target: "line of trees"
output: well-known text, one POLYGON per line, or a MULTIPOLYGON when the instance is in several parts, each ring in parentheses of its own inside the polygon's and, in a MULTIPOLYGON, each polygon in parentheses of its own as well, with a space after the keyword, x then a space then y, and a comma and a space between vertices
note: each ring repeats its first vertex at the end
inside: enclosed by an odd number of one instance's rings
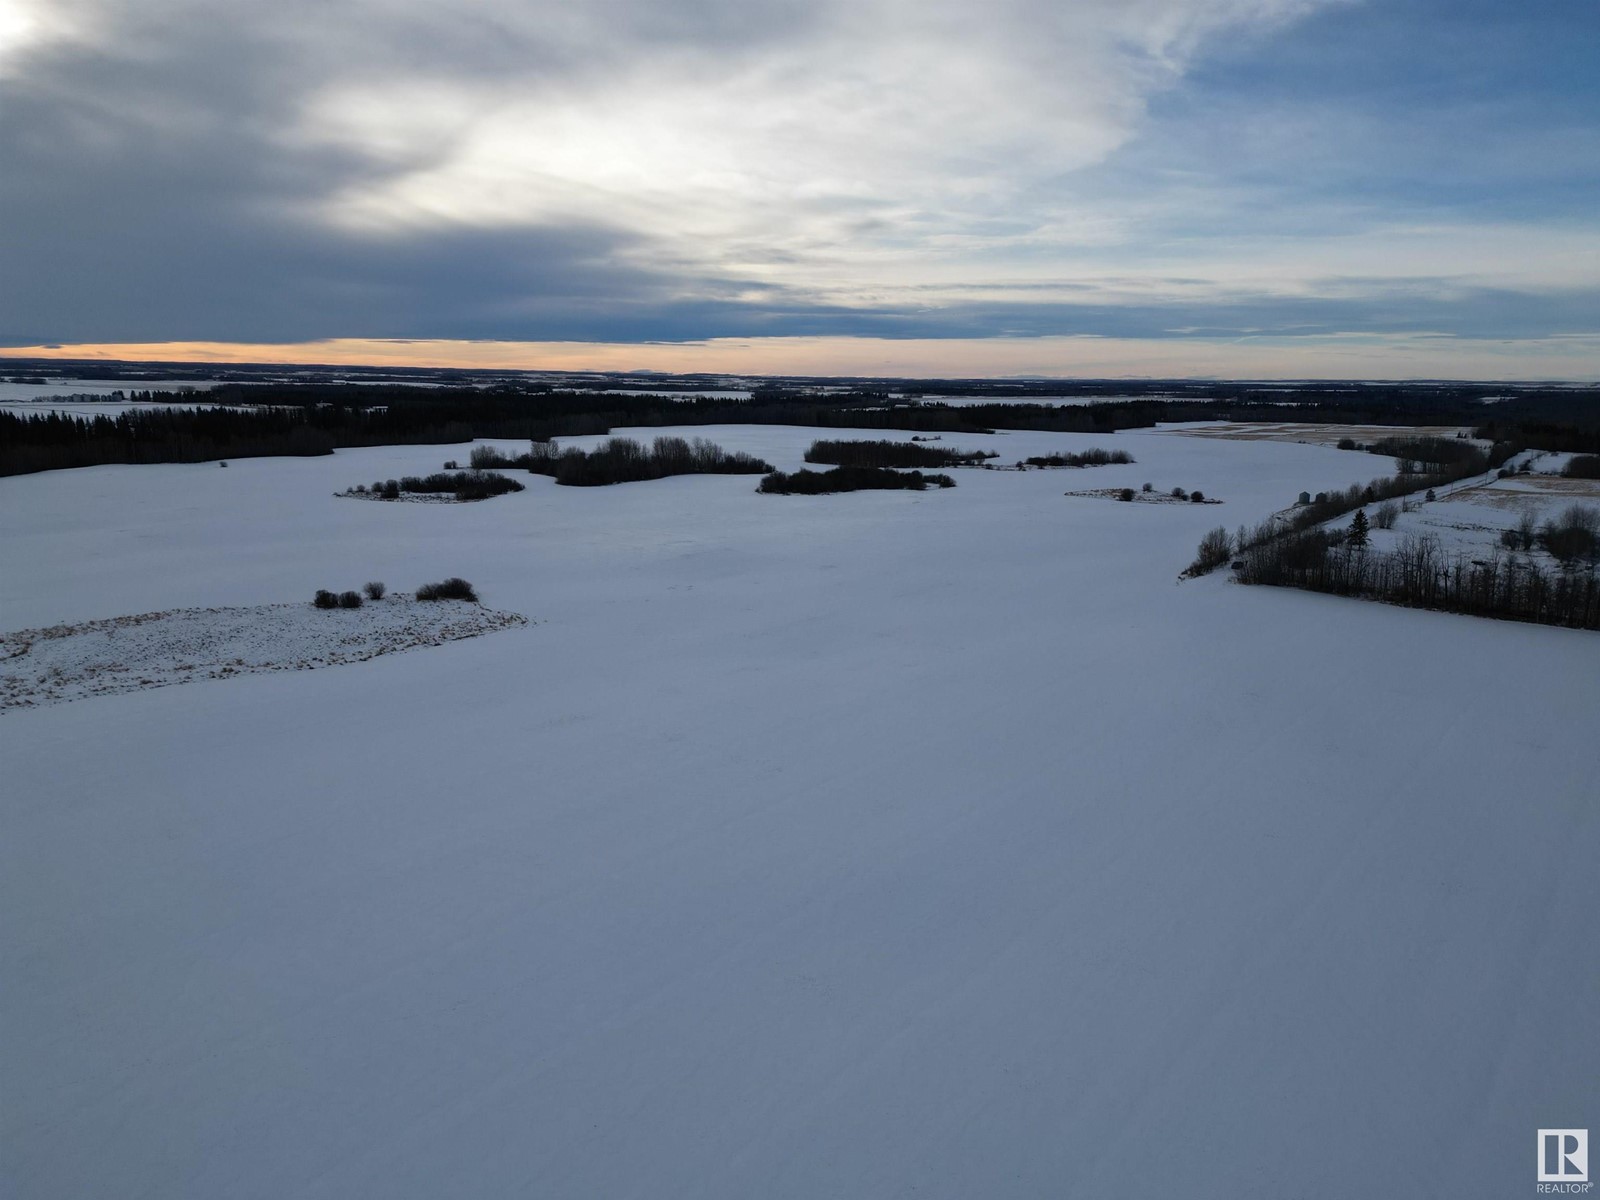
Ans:
POLYGON ((805 453, 804 459, 807 463, 858 467, 899 468, 945 468, 975 465, 999 455, 993 451, 962 451, 920 443, 883 440, 816 440, 805 453))
MULTIPOLYGON (((307 420, 304 412, 288 410, 154 409, 88 417, 59 413, 19 415, 0 411, 0 475, 15 475, 53 469, 116 463, 180 463, 268 455, 312 456, 331 453, 336 444, 380 444, 343 440, 307 420)), ((459 440, 465 431, 457 429, 453 440, 459 440)), ((351 438, 365 435, 353 428, 351 438)))
POLYGON ((473 470, 435 473, 423 477, 411 476, 374 482, 369 489, 366 485, 359 485, 347 491, 347 495, 397 501, 403 494, 451 494, 457 502, 479 501, 504 494, 526 490, 522 483, 497 473, 473 470))
POLYGON ((323 382, 219 384, 204 397, 218 408, 163 408, 162 403, 194 404, 192 390, 129 393, 151 407, 110 416, 0 413, 0 475, 102 463, 194 462, 262 455, 324 454, 336 447, 463 442, 478 438, 547 438, 608 433, 620 426, 736 424, 776 424, 988 434, 1000 428, 1095 433, 1189 420, 1292 420, 1380 425, 1476 423, 1476 437, 1587 455, 1600 455, 1600 408, 1597 389, 1523 389, 1497 402, 1486 420, 1479 387, 1318 385, 1287 390, 1246 385, 1072 386, 1109 397, 1103 404, 1063 405, 1039 402, 1061 390, 1060 384, 918 383, 928 394, 973 395, 981 402, 967 405, 905 400, 876 385, 840 392, 788 387, 759 388, 749 399, 600 392, 525 382, 489 387, 323 382), (1147 398, 1111 403, 1109 396, 1143 391, 1147 398))
POLYGON ((1370 452, 1396 458, 1399 474, 1406 475, 1437 473, 1453 464, 1464 464, 1481 460, 1483 452, 1471 441, 1464 438, 1451 439, 1434 437, 1396 437, 1381 439, 1370 444, 1367 448, 1370 452))
POLYGON ((1251 542, 1285 533, 1309 529, 1368 505, 1401 498, 1420 492, 1425 494, 1455 482, 1488 472, 1504 463, 1518 451, 1511 443, 1497 443, 1488 452, 1470 446, 1470 453, 1454 462, 1436 465, 1435 469, 1373 480, 1365 484, 1354 483, 1345 489, 1318 493, 1314 497, 1302 492, 1302 499, 1281 527, 1269 521, 1252 534, 1251 542))
POLYGON ((657 437, 648 447, 631 438, 608 438, 594 450, 562 449, 553 441, 534 441, 529 453, 514 461, 534 473, 553 477, 557 484, 569 486, 599 486, 693 474, 760 474, 774 470, 771 464, 742 452, 729 452, 709 440, 674 437, 657 437))
POLYGON ((1049 455, 1030 457, 1024 460, 1026 465, 1036 467, 1063 467, 1078 468, 1094 466, 1130 464, 1136 461, 1127 451, 1092 448, 1083 452, 1069 453, 1053 453, 1049 455))
POLYGON ((758 492, 770 494, 830 494, 862 490, 924 490, 929 487, 950 488, 956 486, 954 480, 947 474, 925 474, 919 470, 904 471, 875 467, 840 466, 824 472, 802 469, 788 473, 774 471, 763 478, 757 488, 758 492))
POLYGON ((1532 561, 1501 555, 1498 548, 1479 560, 1462 554, 1447 556, 1434 535, 1408 535, 1390 552, 1375 551, 1337 531, 1312 529, 1264 542, 1247 551, 1237 577, 1244 583, 1291 587, 1367 598, 1402 605, 1600 630, 1600 579, 1592 565, 1585 569, 1572 561, 1555 571, 1545 571, 1532 561))

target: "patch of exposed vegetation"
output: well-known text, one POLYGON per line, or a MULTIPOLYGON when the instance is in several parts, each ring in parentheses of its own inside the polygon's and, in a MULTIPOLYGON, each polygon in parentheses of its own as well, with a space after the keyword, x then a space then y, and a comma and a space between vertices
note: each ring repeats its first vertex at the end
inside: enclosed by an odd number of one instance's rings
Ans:
POLYGON ((929 487, 949 488, 955 486, 955 481, 946 474, 926 474, 916 470, 905 472, 885 468, 842 466, 823 473, 803 469, 788 473, 773 471, 763 479, 756 490, 769 494, 830 494, 863 490, 924 490, 929 487))
POLYGON ((1083 452, 1069 453, 1053 453, 1049 455, 1029 457, 1023 461, 1027 466, 1039 468, 1079 468, 1108 465, 1134 464, 1135 460, 1127 451, 1092 448, 1083 452))
POLYGON ((853 467, 882 468, 945 468, 978 465, 999 455, 993 451, 964 451, 907 442, 884 440, 818 440, 813 442, 804 455, 804 460, 809 463, 853 467))
POLYGON ((448 497, 455 502, 473 502, 508 493, 526 490, 522 483, 499 474, 475 469, 470 471, 440 472, 425 476, 411 476, 374 482, 371 486, 358 485, 342 494, 360 498, 393 501, 408 497, 448 497))
POLYGON ((467 581, 459 577, 452 577, 441 582, 426 584, 418 587, 415 594, 416 600, 431 602, 450 600, 458 600, 477 603, 479 598, 473 586, 467 581))

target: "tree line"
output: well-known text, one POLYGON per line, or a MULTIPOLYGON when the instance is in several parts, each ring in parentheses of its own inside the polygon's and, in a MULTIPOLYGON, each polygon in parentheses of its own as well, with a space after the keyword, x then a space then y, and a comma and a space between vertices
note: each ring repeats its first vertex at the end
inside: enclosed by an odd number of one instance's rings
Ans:
POLYGON ((803 468, 789 473, 774 471, 764 477, 756 489, 763 494, 786 494, 820 495, 865 490, 924 490, 930 487, 951 488, 957 485, 948 474, 925 474, 919 470, 903 471, 879 467, 840 466, 824 472, 817 472, 803 468))
MULTIPOLYGON (((1495 404, 1490 419, 1472 389, 1384 388, 1261 389, 1240 385, 1206 385, 1203 400, 1154 395, 1134 401, 1063 405, 1040 403, 1044 390, 995 384, 961 393, 997 398, 971 405, 897 402, 879 387, 832 394, 775 387, 741 399, 601 393, 528 384, 484 388, 332 383, 221 383, 206 395, 221 408, 151 408, 105 416, 0 413, 0 475, 103 463, 193 462, 253 456, 326 454, 336 447, 467 442, 475 437, 540 439, 606 433, 621 426, 736 424, 772 424, 979 434, 1007 428, 1098 434, 1152 426, 1161 421, 1224 420, 1289 420, 1372 424, 1473 423, 1480 438, 1582 454, 1600 454, 1600 389, 1569 389, 1522 392, 1495 404)), ((194 404, 194 393, 150 391, 136 396, 153 402, 194 404)))
POLYGON ((1247 551, 1237 577, 1243 583, 1285 586, 1367 598, 1400 605, 1590 629, 1600 629, 1600 580, 1591 564, 1586 568, 1572 559, 1555 571, 1545 571, 1532 561, 1502 555, 1497 547, 1483 559, 1461 554, 1448 557, 1435 536, 1406 535, 1394 551, 1379 552, 1341 532, 1315 529, 1264 542, 1247 551))
POLYGON ((434 473, 426 476, 411 476, 374 482, 370 488, 363 484, 347 490, 347 495, 385 500, 399 500, 403 494, 448 494, 459 502, 474 502, 525 489, 522 483, 493 472, 473 470, 434 473))
MULTIPOLYGON (((730 452, 708 440, 668 436, 655 438, 648 447, 631 438, 611 437, 591 451, 560 447, 553 441, 534 441, 528 454, 512 459, 500 459, 494 464, 524 466, 529 472, 553 477, 557 484, 568 486, 599 486, 693 474, 760 474, 774 470, 768 462, 741 452, 730 452)), ((473 465, 494 460, 476 449, 472 457, 473 465)))
POLYGON ((1044 468, 1054 468, 1058 467, 1077 468, 1106 465, 1123 465, 1135 463, 1134 458, 1125 450, 1108 450, 1096 447, 1082 452, 1054 453, 1047 455, 1030 457, 1024 460, 1026 466, 1044 468))
POLYGON ((963 451, 920 443, 885 440, 816 440, 805 452, 804 461, 815 464, 858 467, 899 468, 945 468, 976 465, 999 455, 993 451, 963 451))

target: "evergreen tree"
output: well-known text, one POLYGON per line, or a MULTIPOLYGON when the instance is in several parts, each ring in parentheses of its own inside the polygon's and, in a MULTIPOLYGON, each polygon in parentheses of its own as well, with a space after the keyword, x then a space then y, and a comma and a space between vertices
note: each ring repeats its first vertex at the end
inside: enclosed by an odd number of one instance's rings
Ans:
POLYGON ((1369 522, 1364 510, 1357 510, 1350 525, 1347 537, 1348 544, 1356 549, 1363 550, 1369 545, 1369 522))

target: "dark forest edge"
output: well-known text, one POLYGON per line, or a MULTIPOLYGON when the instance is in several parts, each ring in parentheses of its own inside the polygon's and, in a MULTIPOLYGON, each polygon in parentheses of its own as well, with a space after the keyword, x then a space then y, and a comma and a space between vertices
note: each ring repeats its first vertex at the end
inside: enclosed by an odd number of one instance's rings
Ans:
MULTIPOLYGON (((1455 424, 1472 428, 1478 438, 1583 455, 1600 455, 1600 388, 1528 389, 1485 407, 1480 388, 1427 386, 1256 388, 1246 385, 1206 385, 1184 400, 1165 397, 1067 406, 1043 404, 1029 398, 1046 393, 1023 386, 923 385, 924 394, 995 396, 995 400, 955 406, 927 400, 895 403, 881 389, 822 394, 781 387, 756 389, 748 400, 603 393, 527 385, 487 388, 386 385, 223 383, 204 395, 222 408, 149 408, 107 416, 0 414, 0 476, 107 463, 189 463, 248 457, 322 455, 341 447, 465 443, 477 438, 549 440, 556 437, 610 433, 615 427, 752 424, 986 434, 1002 428, 1101 434, 1169 422, 1211 420, 1345 423, 1371 425, 1455 424)), ((194 403, 194 392, 130 392, 137 401, 194 403)))

